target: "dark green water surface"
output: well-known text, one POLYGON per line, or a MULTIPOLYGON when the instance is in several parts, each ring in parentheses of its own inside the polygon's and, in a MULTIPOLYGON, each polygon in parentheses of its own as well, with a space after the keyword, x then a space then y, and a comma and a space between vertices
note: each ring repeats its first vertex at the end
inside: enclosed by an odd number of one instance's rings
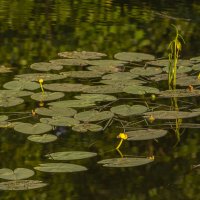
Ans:
MULTIPOLYGON (((68 51, 94 51, 107 53, 110 60, 116 52, 127 51, 149 53, 159 58, 167 56, 167 49, 169 42, 174 36, 174 30, 171 24, 176 25, 185 40, 181 54, 181 58, 190 58, 200 55, 200 1, 176 0, 172 1, 156 0, 129 0, 79 0, 0 0, 0 65, 13 68, 13 72, 0 75, 0 86, 9 81, 17 74, 30 73, 29 65, 36 62, 44 62, 57 57, 57 52, 68 51)), ((156 141, 152 140, 135 142, 125 141, 121 148, 122 154, 142 157, 146 157, 153 154, 155 158, 154 162, 142 166, 126 168, 107 168, 96 163, 100 160, 108 158, 121 157, 117 151, 109 151, 115 148, 119 141, 116 137, 120 130, 114 125, 104 131, 97 133, 75 133, 69 128, 54 142, 46 144, 35 143, 28 140, 26 136, 11 129, 0 129, 0 168, 9 168, 14 169, 20 167, 32 169, 40 163, 49 162, 44 155, 58 151, 89 151, 98 153, 96 157, 70 162, 88 167, 87 171, 71 173, 46 173, 35 171, 35 176, 29 179, 37 179, 49 184, 45 187, 33 190, 17 191, 6 191, 0 190, 0 200, 7 200, 129 200, 200 200, 200 176, 198 168, 193 169, 193 165, 198 165, 200 161, 200 134, 197 128, 186 129, 182 135, 179 143, 174 147, 176 138, 172 130, 166 136, 156 141)), ((13 112, 21 110, 30 111, 39 105, 29 100, 24 104, 7 109, 0 109, 1 113, 7 111, 13 112)), ((199 106, 199 97, 188 100, 199 106)), ((23 115, 11 115, 12 119, 23 117, 23 115)), ((28 122, 38 122, 37 118, 32 117, 28 122)), ((191 123, 199 123, 199 118, 195 118, 191 123)), ((74 95, 68 94, 68 98, 74 95)))

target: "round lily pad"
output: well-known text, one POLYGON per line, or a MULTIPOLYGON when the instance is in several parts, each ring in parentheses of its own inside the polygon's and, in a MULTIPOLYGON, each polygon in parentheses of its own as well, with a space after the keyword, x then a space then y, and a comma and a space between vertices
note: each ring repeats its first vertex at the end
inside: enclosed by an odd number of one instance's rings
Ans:
POLYGON ((0 190, 27 190, 40 188, 48 185, 46 184, 48 183, 41 182, 43 181, 33 180, 18 180, 16 181, 11 181, 1 182, 0 185, 0 190))
POLYGON ((153 161, 153 160, 146 158, 113 158, 109 159, 105 159, 98 162, 98 164, 102 164, 105 167, 133 167, 142 165, 147 164, 153 161))
POLYGON ((121 105, 113 107, 109 110, 112 110, 110 111, 121 116, 127 117, 126 116, 138 115, 143 113, 147 111, 149 109, 145 106, 139 105, 132 105, 134 106, 126 105, 121 105))
POLYGON ((26 134, 40 134, 51 131, 52 130, 52 126, 51 126, 47 124, 42 123, 38 123, 34 124, 26 123, 20 122, 22 123, 19 123, 14 126, 14 130, 18 132, 20 132, 26 134))
POLYGON ((146 129, 142 130, 138 130, 130 131, 126 132, 127 136, 128 136, 128 140, 147 140, 159 138, 164 136, 168 133, 167 132, 166 130, 158 129, 146 129))
POLYGON ((148 54, 144 53, 130 52, 120 52, 116 54, 115 53, 114 58, 115 58, 119 60, 127 61, 132 62, 138 62, 150 60, 154 60, 155 58, 155 56, 148 54))
POLYGON ((23 99, 15 97, 6 97, 2 98, 0 95, 0 107, 10 107, 18 105, 23 103, 25 101, 23 99))
POLYGON ((112 112, 108 111, 104 111, 100 112, 95 110, 88 110, 90 111, 86 111, 78 113, 74 116, 74 118, 80 120, 80 121, 89 122, 100 121, 110 119, 115 115, 112 112))
POLYGON ((23 97, 28 96, 32 94, 33 94, 33 92, 27 91, 12 90, 0 90, 0 98, 4 98, 9 97, 13 98, 14 97, 23 97))
POLYGON ((139 75, 128 72, 116 72, 116 73, 104 75, 102 78, 102 79, 111 80, 130 80, 136 77, 139 77, 137 76, 139 75))
POLYGON ((63 152, 59 152, 51 153, 44 156, 48 157, 49 159, 56 160, 72 160, 83 159, 93 157, 97 155, 98 154, 93 152, 79 151, 67 151, 63 152))
POLYGON ((85 167, 80 165, 65 163, 46 163, 42 164, 39 164, 39 166, 33 168, 36 170, 44 172, 57 173, 70 172, 74 172, 85 171, 88 169, 85 167))
POLYGON ((46 92, 46 90, 43 94, 43 92, 36 93, 32 95, 31 94, 31 98, 37 101, 43 101, 41 102, 46 101, 50 101, 59 99, 63 97, 64 97, 65 94, 61 92, 46 92))
POLYGON ((96 78, 101 77, 103 73, 98 71, 68 71, 66 72, 61 72, 61 74, 67 76, 65 77, 80 78, 86 78, 84 79, 91 78, 96 78))
POLYGON ((78 96, 75 96, 76 99, 85 100, 87 100, 93 102, 99 102, 103 101, 101 102, 108 101, 114 101, 118 99, 115 97, 116 96, 101 94, 82 94, 78 96))
POLYGON ((27 139, 34 142, 43 143, 47 143, 52 142, 56 140, 57 140, 57 136, 50 134, 44 134, 42 135, 30 135, 27 139))
POLYGON ((95 71, 103 73, 113 73, 121 71, 122 70, 118 67, 114 66, 106 66, 108 65, 102 66, 104 65, 100 66, 94 66, 96 65, 87 67, 88 70, 95 71))
POLYGON ((152 116, 156 119, 172 119, 187 118, 195 117, 199 115, 200 115, 200 113, 196 112, 192 112, 178 111, 156 111, 152 112, 149 112, 145 113, 145 117, 147 117, 147 118, 151 116, 152 116))
POLYGON ((36 113, 40 115, 51 116, 62 116, 69 117, 73 116, 78 112, 74 109, 70 108, 66 108, 52 107, 47 108, 41 107, 40 108, 36 108, 35 111, 36 113))
POLYGON ((110 67, 110 66, 114 67, 118 67, 123 66, 128 62, 117 60, 90 60, 86 62, 90 65, 101 66, 106 66, 110 67))
POLYGON ((82 59, 99 59, 103 57, 108 56, 104 53, 97 52, 81 51, 71 51, 73 52, 65 51, 67 52, 62 52, 58 53, 58 56, 66 58, 82 59))
POLYGON ((38 71, 45 71, 56 70, 56 71, 64 69, 63 68, 63 67, 62 65, 58 65, 46 62, 41 62, 37 63, 31 64, 30 68, 31 68, 38 71))
POLYGON ((72 127, 72 130, 76 132, 80 132, 82 133, 90 131, 91 132, 98 132, 104 129, 103 128, 103 127, 99 125, 95 124, 88 123, 84 123, 82 124, 78 124, 72 127))
POLYGON ((162 69, 159 67, 150 67, 144 68, 140 67, 136 67, 132 69, 131 68, 130 72, 136 75, 143 76, 150 76, 162 73, 162 69))
POLYGON ((0 122, 6 121, 8 118, 8 116, 4 115, 0 115, 0 122))
POLYGON ((54 60, 50 60, 50 62, 57 65, 70 66, 86 66, 88 65, 87 60, 81 59, 56 59, 54 60))

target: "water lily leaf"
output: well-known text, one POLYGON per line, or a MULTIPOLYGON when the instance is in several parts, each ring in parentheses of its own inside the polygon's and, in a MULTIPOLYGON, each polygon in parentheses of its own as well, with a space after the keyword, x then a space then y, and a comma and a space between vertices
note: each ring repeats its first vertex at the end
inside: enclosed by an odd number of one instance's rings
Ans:
POLYGON ((45 163, 43 164, 39 164, 39 166, 38 167, 34 167, 34 169, 44 172, 59 173, 68 172, 74 172, 85 171, 88 169, 85 167, 80 165, 65 163, 45 163))
POLYGON ((1 169, 0 170, 0 178, 8 180, 16 180, 25 179, 30 177, 34 175, 34 171, 29 169, 23 168, 17 168, 14 170, 12 170, 7 168, 3 168, 1 169))
POLYGON ((130 72, 136 75, 143 76, 150 76, 162 73, 162 69, 159 67, 150 67, 144 68, 138 67, 134 67, 134 68, 130 70, 130 72))
POLYGON ((67 100, 63 101, 60 101, 56 102, 48 103, 48 105, 61 108, 65 108, 69 107, 74 108, 82 108, 94 106, 95 104, 94 102, 83 100, 67 100))
POLYGON ((118 67, 114 66, 110 66, 104 65, 106 66, 101 65, 99 66, 91 66, 87 67, 88 70, 95 71, 102 73, 113 73, 121 71, 122 70, 118 67))
MULTIPOLYGON (((159 82, 157 81, 168 80, 168 74, 158 74, 156 75, 155 75, 151 77, 150 76, 150 80, 153 80, 159 82)), ((189 76, 188 75, 184 73, 178 73, 176 77, 178 78, 176 79, 181 78, 189 76)))
POLYGON ((48 184, 41 181, 35 180, 18 180, 16 181, 11 181, 1 182, 0 185, 0 190, 24 190, 35 189, 43 187, 47 185, 48 184))
POLYGON ((197 76, 186 76, 188 77, 183 77, 177 78, 177 82, 176 80, 177 85, 183 86, 187 86, 192 85, 192 86, 196 85, 200 85, 200 78, 199 80, 197 76))
POLYGON ((136 77, 139 77, 137 76, 139 75, 128 72, 118 72, 111 74, 107 74, 102 77, 102 79, 117 80, 130 80, 136 77))
POLYGON ((200 71, 200 63, 199 63, 197 64, 196 64, 192 66, 192 70, 199 71, 200 71))
POLYGON ((0 90, 0 98, 15 97, 21 97, 28 96, 34 93, 29 91, 25 91, 11 90, 0 90))
POLYGON ((126 86, 123 91, 127 93, 136 94, 142 95, 143 94, 148 93, 152 93, 156 94, 159 93, 159 90, 156 88, 145 86, 139 86, 135 85, 137 86, 133 85, 134 86, 129 85, 131 86, 126 86))
POLYGON ((14 90, 35 90, 39 88, 40 88, 40 87, 39 83, 32 82, 30 81, 23 80, 20 80, 16 81, 11 81, 4 84, 3 86, 5 89, 14 90))
POLYGON ((0 68, 0 73, 8 73, 12 72, 12 68, 4 66, 5 65, 1 65, 0 68))
POLYGON ((110 66, 114 67, 118 67, 123 66, 128 62, 117 60, 91 60, 86 62, 90 65, 99 66, 106 66, 110 67, 110 66))
POLYGON ((57 140, 57 136, 50 134, 44 134, 42 135, 30 135, 27 139, 34 142, 43 143, 47 143, 52 142, 56 140, 57 140))
POLYGON ((140 85, 145 83, 144 81, 140 80, 132 79, 134 80, 128 80, 128 81, 124 79, 125 80, 121 79, 123 80, 101 80, 100 83, 108 85, 114 85, 118 87, 120 86, 123 87, 130 85, 140 85))
POLYGON ((83 159, 93 157, 97 155, 98 154, 93 152, 79 151, 67 151, 63 152, 59 152, 51 153, 44 156, 48 157, 48 159, 57 160, 72 160, 83 159))
POLYGON ((36 113, 40 115, 51 116, 62 116, 69 117, 73 116, 78 112, 74 109, 70 108, 66 108, 52 107, 47 108, 41 107, 40 108, 36 108, 35 111, 36 113))
POLYGON ((31 94, 31 98, 37 101, 43 101, 41 102, 46 101, 50 101, 54 100, 59 99, 65 96, 65 94, 61 92, 46 92, 46 90, 43 94, 43 92, 36 93, 32 95, 31 94))
POLYGON ((55 91, 68 92, 79 92, 83 91, 83 90, 88 88, 89 86, 81 84, 77 84, 65 83, 53 83, 49 84, 45 84, 43 85, 44 89, 55 91))
POLYGON ((166 135, 167 133, 167 131, 166 130, 158 129, 146 129, 142 130, 138 130, 130 131, 126 132, 127 136, 128 136, 128 140, 148 140, 162 137, 166 135))
MULTIPOLYGON (((193 69, 191 67, 185 66, 178 66, 177 69, 177 73, 186 73, 191 71, 193 69)), ((168 73, 169 71, 168 67, 164 67, 163 70, 163 71, 168 73)))
POLYGON ((103 73, 98 71, 70 71, 66 72, 61 72, 61 74, 67 76, 65 77, 80 78, 96 78, 101 77, 103 73))
POLYGON ((125 117, 128 116, 134 115, 138 115, 147 111, 148 108, 146 106, 138 105, 132 105, 134 106, 126 105, 120 105, 118 106, 113 107, 109 110, 114 113, 125 117))
POLYGON ((92 122, 106 120, 111 118, 115 115, 112 112, 108 111, 104 111, 100 112, 95 110, 88 110, 90 111, 86 111, 78 113, 74 116, 74 118, 79 120, 81 121, 88 122, 92 122))
POLYGON ((25 101, 23 99, 15 97, 6 97, 2 98, 0 93, 0 107, 10 107, 18 105, 23 103, 25 101))
POLYGON ((196 112, 192 112, 178 111, 156 111, 152 112, 149 112, 145 113, 145 117, 147 117, 147 118, 151 116, 152 116, 156 119, 172 119, 187 118, 195 117, 199 115, 200 115, 200 113, 196 112))
POLYGON ((52 63, 44 62, 41 62, 37 63, 31 64, 30 68, 35 69, 33 70, 44 71, 56 70, 56 71, 64 69, 63 68, 63 66, 54 64, 52 63))
POLYGON ((84 124, 79 124, 72 127, 72 130, 76 132, 80 132, 82 133, 90 131, 91 132, 98 132, 104 129, 103 128, 103 127, 99 125, 95 124, 87 123, 82 123, 84 124))
POLYGON ((64 117, 58 116, 57 117, 47 118, 42 118, 41 117, 40 122, 47 124, 49 124, 55 126, 68 126, 70 127, 76 125, 80 123, 79 120, 72 118, 68 117, 64 117))
POLYGON ((56 59, 54 60, 50 60, 50 62, 57 65, 72 66, 86 66, 88 65, 87 60, 81 59, 56 59))
POLYGON ((116 54, 115 53, 114 58, 115 58, 119 60, 127 61, 132 62, 138 62, 150 60, 154 60, 155 58, 155 56, 148 54, 144 53, 130 52, 120 52, 116 54))
POLYGON ((101 59, 103 57, 108 56, 104 53, 97 52, 81 51, 74 51, 70 52, 69 51, 65 52, 62 52, 58 53, 58 56, 66 58, 81 59, 101 59))
POLYGON ((18 132, 20 132, 26 134, 41 134, 52 130, 52 126, 51 126, 47 124, 42 123, 38 123, 34 124, 26 123, 20 122, 22 123, 19 123, 14 126, 14 130, 18 132))
POLYGON ((15 76, 15 79, 20 80, 18 79, 22 80, 33 81, 39 82, 38 81, 41 79, 45 80, 43 81, 58 80, 66 78, 64 75, 55 74, 41 73, 32 73, 30 74, 20 74, 15 76))
POLYGON ((192 62, 196 63, 200 62, 200 56, 195 56, 197 57, 194 57, 190 59, 192 62))
POLYGON ((0 115, 0 122, 6 121, 8 118, 8 116, 4 115, 0 115))
POLYGON ((82 94, 78 96, 75 96, 76 99, 85 100, 87 100, 93 102, 99 102, 103 101, 101 102, 108 101, 114 101, 118 99, 115 97, 116 96, 101 94, 82 94))
POLYGON ((105 159, 98 162, 98 164, 102 164, 105 167, 133 167, 142 165, 147 164, 153 161, 154 160, 152 160, 148 158, 112 158, 110 159, 105 159))

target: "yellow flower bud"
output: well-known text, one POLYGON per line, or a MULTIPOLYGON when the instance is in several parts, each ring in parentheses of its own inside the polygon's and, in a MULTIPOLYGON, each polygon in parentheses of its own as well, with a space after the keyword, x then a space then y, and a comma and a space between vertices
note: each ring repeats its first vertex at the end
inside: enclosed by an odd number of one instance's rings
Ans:
POLYGON ((126 140, 128 137, 128 135, 124 133, 120 133, 117 137, 118 138, 122 138, 120 139, 126 140))

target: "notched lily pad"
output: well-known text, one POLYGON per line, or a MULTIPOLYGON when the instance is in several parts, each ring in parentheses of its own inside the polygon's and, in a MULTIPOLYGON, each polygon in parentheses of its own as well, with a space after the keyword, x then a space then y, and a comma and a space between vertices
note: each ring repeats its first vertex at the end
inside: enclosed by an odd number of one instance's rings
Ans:
POLYGON ((38 71, 48 71, 53 70, 58 71, 63 69, 63 66, 62 65, 58 65, 46 62, 38 62, 40 63, 35 63, 30 65, 30 69, 31 68, 38 71))
POLYGON ((72 127, 72 130, 76 132, 79 132, 84 133, 89 131, 92 132, 98 132, 104 129, 103 128, 103 127, 97 124, 85 123, 81 124, 78 124, 72 127))
POLYGON ((152 160, 148 158, 110 158, 112 159, 107 159, 99 161, 98 164, 102 164, 105 167, 133 167, 147 164, 153 161, 154 160, 152 160))
POLYGON ((0 95, 0 107, 10 107, 22 104, 24 101, 23 99, 15 97, 1 97, 0 95))
POLYGON ((121 87, 121 88, 126 86, 133 85, 140 85, 145 83, 144 81, 140 80, 133 79, 129 80, 128 81, 124 79, 125 80, 101 80, 100 83, 108 85, 112 85, 116 87, 121 87))
POLYGON ((88 169, 85 167, 80 165, 65 163, 46 163, 42 164, 39 164, 39 166, 33 168, 36 170, 44 172, 56 173, 73 172, 85 171, 88 169))
POLYGON ((0 90, 0 98, 4 98, 11 97, 11 98, 16 97, 23 97, 28 96, 32 94, 33 94, 33 92, 27 91, 12 90, 0 90))
POLYGON ((36 93, 32 95, 31 96, 32 99, 38 101, 44 102, 45 101, 50 101, 59 99, 65 96, 65 94, 61 92, 46 92, 46 90, 43 94, 43 92, 36 93))
POLYGON ((99 66, 106 66, 110 67, 110 66, 114 67, 118 67, 123 66, 128 62, 117 60, 91 60, 86 62, 90 65, 99 66))
POLYGON ((184 86, 186 86, 193 85, 191 86, 200 85, 200 79, 198 79, 198 76, 186 76, 188 77, 183 77, 177 78, 177 82, 176 80, 177 85, 184 86))
POLYGON ((93 102, 99 102, 110 101, 114 101, 118 99, 115 97, 116 96, 101 94, 82 94, 78 96, 75 96, 76 99, 85 100, 87 100, 93 102))
POLYGON ((139 86, 135 85, 137 86, 133 85, 134 86, 129 85, 131 86, 127 86, 122 90, 127 93, 134 94, 142 95, 148 93, 152 93, 156 94, 159 93, 159 90, 156 88, 145 86, 139 86))
POLYGON ((118 67, 114 66, 110 66, 104 65, 106 66, 91 66, 87 67, 88 70, 95 71, 102 73, 112 73, 119 72, 122 70, 118 67))
POLYGON ((151 76, 162 73, 162 69, 159 67, 148 67, 144 68, 140 67, 136 67, 132 69, 131 68, 130 72, 136 75, 143 76, 151 76))
POLYGON ((57 136, 50 134, 45 134, 41 135, 32 135, 27 138, 29 140, 34 142, 43 143, 47 143, 52 142, 56 140, 57 140, 57 136))
MULTIPOLYGON (((191 71, 193 69, 191 67, 183 66, 178 66, 177 69, 177 73, 186 73, 191 71)), ((168 67, 164 67, 163 70, 163 71, 168 73, 169 71, 168 67)))
POLYGON ((86 78, 84 79, 91 78, 96 78, 101 77, 103 73, 98 71, 68 71, 66 72, 61 72, 61 74, 67 76, 65 77, 80 78, 86 78))
POLYGON ((64 152, 59 152, 51 153, 44 156, 48 157, 48 159, 57 160, 72 160, 83 159, 93 157, 97 155, 98 154, 93 152, 79 151, 68 151, 64 152))
POLYGON ((166 130, 158 129, 145 129, 143 130, 138 130, 130 131, 126 132, 127 136, 128 136, 128 140, 135 140, 133 141, 142 140, 147 140, 159 138, 164 136, 168 133, 167 132, 166 130))
POLYGON ((87 60, 81 59, 56 59, 54 60, 50 60, 50 62, 57 65, 70 66, 86 66, 88 65, 87 60))
POLYGON ((111 80, 130 80, 136 77, 139 77, 137 76, 139 75, 128 72, 116 72, 116 73, 104 75, 102 78, 102 79, 111 80))

